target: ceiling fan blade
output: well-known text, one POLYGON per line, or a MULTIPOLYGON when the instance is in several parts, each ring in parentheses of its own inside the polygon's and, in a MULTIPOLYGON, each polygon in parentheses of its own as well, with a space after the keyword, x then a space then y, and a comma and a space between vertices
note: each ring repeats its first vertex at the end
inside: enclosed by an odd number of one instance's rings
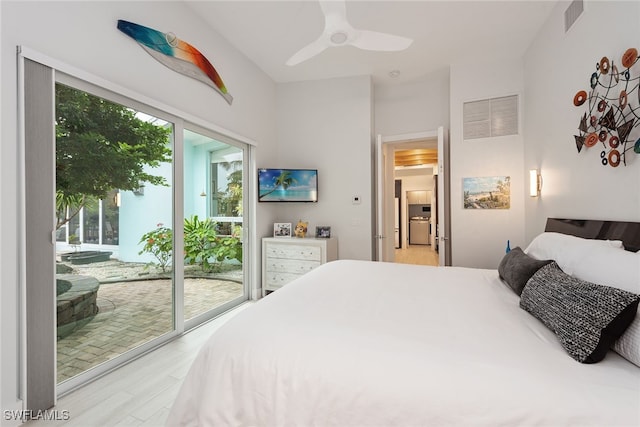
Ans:
POLYGON ((400 51, 406 49, 412 44, 413 40, 409 38, 385 33, 363 30, 359 30, 357 36, 350 44, 361 49, 377 51, 400 51))
POLYGON ((291 57, 287 60, 286 65, 291 66, 296 65, 313 57, 325 50, 328 46, 325 40, 320 38, 310 44, 304 47, 297 52, 291 57))
POLYGON ((320 0, 319 3, 325 18, 330 17, 337 19, 341 21, 346 21, 346 4, 345 0, 320 0))

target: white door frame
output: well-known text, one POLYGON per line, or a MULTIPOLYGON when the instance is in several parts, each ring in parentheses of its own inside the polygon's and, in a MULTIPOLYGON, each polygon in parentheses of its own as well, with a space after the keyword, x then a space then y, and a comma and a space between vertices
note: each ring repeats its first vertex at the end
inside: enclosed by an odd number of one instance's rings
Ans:
MULTIPOLYGON (((443 215, 439 221, 444 221, 443 231, 447 230, 450 222, 448 180, 449 171, 448 164, 448 142, 443 127, 439 127, 436 131, 428 131, 387 136, 377 135, 376 140, 375 160, 376 166, 376 235, 374 236, 376 261, 393 262, 395 255, 393 221, 393 204, 387 201, 394 200, 391 196, 394 186, 393 172, 393 157, 388 155, 388 150, 402 144, 428 139, 438 139, 438 172, 442 181, 442 190, 438 192, 438 206, 443 208, 443 212, 436 215, 443 215), (442 155, 439 153, 442 148, 442 155)), ((450 265, 450 247, 448 235, 448 231, 439 233, 440 257, 440 265, 450 265)))
POLYGON ((450 234, 451 226, 450 203, 450 180, 449 155, 448 132, 445 133, 443 127, 439 127, 437 132, 438 134, 438 158, 437 211, 437 230, 439 249, 438 248, 439 260, 439 265, 444 266, 451 265, 451 245, 450 234))

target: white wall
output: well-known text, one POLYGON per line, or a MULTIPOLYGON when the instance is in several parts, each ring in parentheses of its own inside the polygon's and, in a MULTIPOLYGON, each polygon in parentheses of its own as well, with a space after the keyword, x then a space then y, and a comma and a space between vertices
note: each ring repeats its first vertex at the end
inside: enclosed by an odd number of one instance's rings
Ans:
POLYGON ((496 268, 504 254, 507 240, 511 241, 511 247, 524 245, 524 168, 523 157, 524 143, 522 134, 518 135, 468 140, 462 138, 463 102, 519 94, 521 112, 524 83, 523 78, 523 65, 521 60, 505 59, 495 59, 484 63, 455 64, 451 66, 451 120, 450 143, 451 199, 451 229, 452 265, 485 268, 496 268), (511 176, 511 209, 495 210, 464 209, 462 183, 464 177, 483 177, 488 176, 511 176))
POLYGON ((340 259, 371 259, 372 231, 372 202, 371 198, 372 178, 371 162, 372 124, 371 120, 372 102, 371 79, 367 76, 315 81, 279 84, 277 106, 278 148, 277 163, 260 160, 258 167, 293 168, 309 168, 318 169, 319 190, 319 202, 314 204, 297 203, 277 204, 278 222, 296 222, 301 219, 309 222, 309 234, 314 235, 316 225, 327 225, 332 227, 332 235, 338 238, 340 259), (354 205, 351 198, 356 195, 360 197, 361 203, 354 205))
MULTIPOLYGON (((640 156, 630 151, 627 157, 627 165, 614 168, 600 165, 600 145, 577 152, 574 140, 580 118, 586 109, 573 106, 574 95, 580 90, 590 91, 590 77, 601 58, 605 55, 621 69, 621 56, 628 47, 640 48, 640 1, 586 1, 584 13, 568 32, 564 33, 563 15, 568 3, 560 2, 524 57, 525 89, 525 169, 540 167, 543 178, 542 196, 535 199, 526 197, 526 242, 542 231, 547 217, 640 221, 640 156)), ((640 127, 636 127, 630 137, 634 141, 640 138, 640 127)), ((635 65, 632 76, 636 78, 640 73, 640 65, 635 65)), ((637 88, 629 99, 638 97, 637 88)))
MULTIPOLYGON (((270 164, 275 157, 276 131, 275 109, 276 85, 250 61, 209 28, 181 2, 54 2, 19 2, 1 1, 1 97, 0 196, 2 203, 0 262, 2 284, 0 290, 1 327, 0 406, 4 409, 20 409, 18 399, 18 284, 19 212, 17 208, 19 181, 17 115, 16 46, 22 45, 191 115, 258 142, 257 157, 270 164), (171 31, 198 48, 209 58, 221 75, 234 99, 230 107, 219 94, 201 83, 176 73, 163 66, 145 52, 132 40, 116 29, 117 19, 125 19, 165 31, 171 31)), ((272 208, 258 206, 258 228, 266 230, 275 219, 272 208)), ((259 271, 259 259, 254 267, 259 271)))
POLYGON ((384 136, 396 135, 428 131, 435 131, 440 126, 449 127, 449 69, 447 68, 431 73, 415 81, 403 82, 401 76, 399 81, 392 81, 376 84, 374 100, 375 114, 375 132, 384 136))

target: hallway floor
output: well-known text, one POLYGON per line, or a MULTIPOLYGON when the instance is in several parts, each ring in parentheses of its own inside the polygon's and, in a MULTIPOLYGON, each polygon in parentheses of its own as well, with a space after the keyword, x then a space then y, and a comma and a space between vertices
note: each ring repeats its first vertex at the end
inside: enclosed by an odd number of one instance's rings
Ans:
POLYGON ((433 249, 431 245, 410 245, 405 249, 395 249, 395 262, 400 263, 409 264, 428 265, 437 266, 439 263, 439 254, 433 249))

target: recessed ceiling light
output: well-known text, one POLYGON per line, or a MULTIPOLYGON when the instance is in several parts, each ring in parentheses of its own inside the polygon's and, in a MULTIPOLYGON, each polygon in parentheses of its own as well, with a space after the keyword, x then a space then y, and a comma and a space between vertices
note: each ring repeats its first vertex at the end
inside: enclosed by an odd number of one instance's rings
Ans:
POLYGON ((337 44, 341 44, 345 43, 348 37, 346 33, 341 31, 336 31, 336 32, 332 34, 330 38, 333 43, 337 44))
POLYGON ((399 77, 401 72, 400 71, 396 69, 397 70, 393 70, 388 73, 389 77, 394 78, 395 78, 399 77))

